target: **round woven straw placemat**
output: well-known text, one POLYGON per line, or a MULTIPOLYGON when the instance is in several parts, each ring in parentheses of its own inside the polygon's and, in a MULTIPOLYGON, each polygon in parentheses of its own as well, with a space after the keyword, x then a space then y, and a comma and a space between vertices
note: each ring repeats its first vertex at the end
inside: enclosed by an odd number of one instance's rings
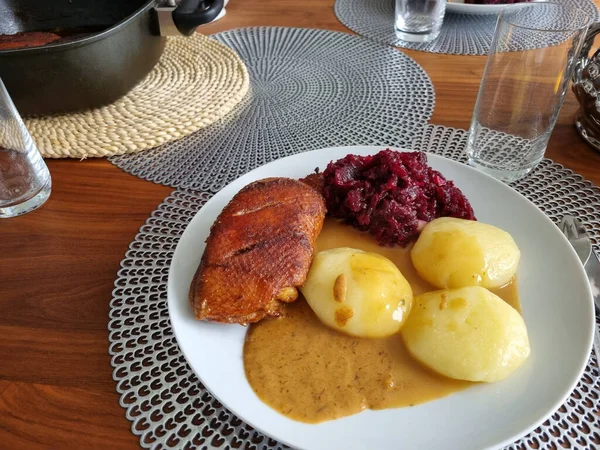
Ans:
POLYGON ((249 85, 249 76, 244 64, 235 51, 219 42, 199 34, 189 37, 172 37, 168 39, 164 53, 158 63, 147 77, 122 98, 108 106, 82 112, 29 119, 25 122, 42 155, 51 158, 71 157, 76 158, 99 157, 138 152, 187 136, 215 122, 229 112, 247 93, 249 85))

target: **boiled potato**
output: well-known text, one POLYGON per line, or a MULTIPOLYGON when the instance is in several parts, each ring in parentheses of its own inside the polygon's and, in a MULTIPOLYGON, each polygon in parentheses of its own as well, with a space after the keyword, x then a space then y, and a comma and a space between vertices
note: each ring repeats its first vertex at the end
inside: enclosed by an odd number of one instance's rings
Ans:
POLYGON ((487 288, 501 287, 509 282, 516 272, 520 256, 520 251, 510 234, 494 226, 475 221, 445 217, 430 221, 422 231, 411 252, 411 258, 418 273, 426 281, 439 288, 458 288, 468 286, 481 286, 487 288))
POLYGON ((308 303, 317 316, 325 325, 353 336, 374 338, 387 336, 397 333, 404 322, 411 308, 413 297, 411 286, 391 260, 378 254, 350 248, 336 248, 316 253, 305 283, 301 290, 308 303))
POLYGON ((413 309, 402 330, 402 335, 408 349, 413 356, 425 365, 442 374, 452 378, 473 381, 492 382, 504 379, 521 366, 531 353, 525 322, 516 310, 493 293, 482 287, 466 287, 461 289, 437 291, 423 294, 415 298, 413 309))

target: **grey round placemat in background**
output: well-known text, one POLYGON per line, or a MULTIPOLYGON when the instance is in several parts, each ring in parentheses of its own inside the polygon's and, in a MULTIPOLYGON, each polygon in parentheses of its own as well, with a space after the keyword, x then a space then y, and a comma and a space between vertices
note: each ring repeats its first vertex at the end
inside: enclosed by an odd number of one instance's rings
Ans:
MULTIPOLYGON (((437 53, 464 55, 488 55, 498 15, 469 15, 446 12, 441 32, 437 39, 428 43, 411 43, 399 40, 396 36, 394 30, 394 8, 395 0, 336 0, 334 8, 336 16, 347 27, 358 34, 386 44, 414 50, 437 53)), ((600 19, 600 12, 592 0, 552 0, 556 2, 578 7, 586 12, 596 21, 600 19)))
MULTIPOLYGON (((147 448, 221 449, 284 449, 284 446, 254 430, 221 405, 201 384, 181 353, 171 328, 167 304, 167 283, 169 267, 177 244, 187 225, 212 194, 179 189, 167 197, 146 222, 131 244, 119 271, 110 305, 109 340, 116 387, 121 396, 120 403, 126 410, 126 416, 132 423, 132 432, 139 437, 141 446, 147 448)), ((583 376, 569 398, 546 422, 531 433, 506 448, 510 450, 572 448, 597 449, 600 436, 597 408, 600 398, 600 378, 596 359, 592 352, 583 376)), ((562 166, 546 159, 528 176, 512 186, 532 201, 557 223, 565 213, 580 217, 586 224, 595 244, 595 252, 600 255, 600 189, 562 166)), ((430 152, 463 162, 467 131, 429 125, 414 142, 413 149, 430 152)), ((232 167, 230 173, 238 176, 237 169, 232 167)), ((596 324, 600 327, 600 315, 596 315, 596 324)))
POLYGON ((413 60, 401 52, 368 39, 346 33, 297 28, 260 27, 238 29, 217 34, 212 37, 235 50, 247 66, 250 76, 250 89, 245 99, 220 121, 178 141, 136 154, 111 157, 109 161, 124 170, 147 180, 176 187, 215 192, 240 175, 271 160, 296 153, 337 145, 371 144, 375 145, 408 146, 432 116, 435 100, 433 86, 425 71, 413 60))

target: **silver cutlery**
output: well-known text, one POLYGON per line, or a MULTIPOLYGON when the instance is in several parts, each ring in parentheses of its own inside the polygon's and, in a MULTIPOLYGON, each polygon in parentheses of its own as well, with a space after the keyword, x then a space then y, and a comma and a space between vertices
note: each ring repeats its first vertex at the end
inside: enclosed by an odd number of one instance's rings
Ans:
MULTIPOLYGON (((590 283, 594 300, 596 307, 600 309, 600 262, 592 250, 592 244, 588 234, 580 220, 570 215, 564 215, 559 226, 563 233, 567 238, 575 250, 584 267, 590 283)), ((594 321, 594 349, 597 362, 600 369, 600 334, 594 321)))

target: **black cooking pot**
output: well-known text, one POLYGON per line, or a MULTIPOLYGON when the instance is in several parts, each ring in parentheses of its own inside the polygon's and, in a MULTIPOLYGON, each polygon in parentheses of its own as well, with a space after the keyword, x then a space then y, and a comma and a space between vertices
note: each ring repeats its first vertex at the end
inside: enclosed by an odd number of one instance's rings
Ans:
POLYGON ((61 39, 43 46, 16 49, 0 50, 0 76, 22 116, 42 115, 70 112, 102 106, 113 102, 124 95, 154 67, 163 51, 167 34, 191 35, 197 26, 212 21, 222 10, 224 0, 181 0, 180 4, 161 5, 156 0, 0 0, 0 35, 12 35, 19 32, 43 31, 57 33, 61 39))

